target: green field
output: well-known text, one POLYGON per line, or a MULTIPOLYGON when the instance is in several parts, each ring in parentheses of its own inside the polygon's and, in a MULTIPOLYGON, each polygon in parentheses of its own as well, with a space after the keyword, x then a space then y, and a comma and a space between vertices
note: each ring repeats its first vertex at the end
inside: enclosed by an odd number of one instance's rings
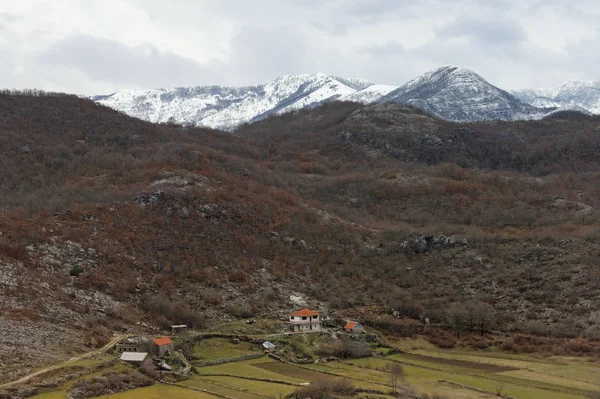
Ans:
MULTIPOLYGON (((197 368, 198 373, 174 386, 159 384, 114 395, 110 398, 131 399, 194 398, 203 399, 227 396, 242 399, 281 398, 312 382, 324 380, 346 380, 358 388, 391 392, 390 378, 387 368, 391 363, 401 364, 404 369, 404 385, 420 393, 438 393, 450 398, 493 398, 498 392, 517 399, 583 399, 600 390, 600 364, 584 358, 527 356, 488 351, 454 350, 440 350, 421 340, 402 340, 399 345, 405 353, 389 354, 387 350, 379 350, 379 356, 335 362, 296 365, 281 363, 268 357, 197 368)), ((194 349, 199 359, 206 360, 227 358, 260 351, 259 346, 246 343, 233 344, 229 339, 208 339, 199 342, 194 349)), ((105 358, 74 365, 90 368, 90 374, 68 382, 59 387, 41 392, 37 399, 65 399, 70 387, 77 381, 104 373, 108 370, 91 372, 92 367, 97 366, 105 358)), ((318 337, 303 337, 293 337, 309 351, 315 345, 318 337)), ((110 367, 109 371, 118 371, 130 367, 122 363, 110 367)), ((385 395, 371 397, 391 398, 385 395)))
POLYGON ((219 359, 230 358, 253 353, 261 353, 262 349, 259 345, 255 345, 247 342, 241 342, 237 344, 232 344, 230 339, 224 338, 212 338, 199 341, 194 345, 193 355, 199 362, 208 361, 219 359))

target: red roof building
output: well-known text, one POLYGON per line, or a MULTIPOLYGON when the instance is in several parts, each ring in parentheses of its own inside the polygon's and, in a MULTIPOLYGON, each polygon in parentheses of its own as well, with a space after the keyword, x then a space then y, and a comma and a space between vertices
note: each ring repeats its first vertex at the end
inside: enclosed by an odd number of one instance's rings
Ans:
POLYGON ((301 309, 301 310, 291 313, 290 316, 297 317, 310 317, 319 316, 319 313, 308 309, 301 309))
POLYGON ((173 342, 169 337, 163 336, 165 337, 160 337, 153 340, 153 341, 156 345, 161 346, 172 344, 173 342))
POLYGON ((348 330, 352 330, 358 323, 354 321, 348 321, 344 328, 348 330))
POLYGON ((290 313, 289 318, 290 327, 293 332, 312 332, 321 331, 321 324, 320 313, 309 309, 301 309, 301 310, 290 313))
POLYGON ((167 355, 171 355, 173 352, 173 341, 168 337, 165 336, 154 339, 153 342, 154 346, 152 351, 160 357, 167 355))
POLYGON ((347 322, 344 328, 346 332, 351 333, 360 334, 364 332, 364 330, 361 324, 355 321, 347 321, 347 322))

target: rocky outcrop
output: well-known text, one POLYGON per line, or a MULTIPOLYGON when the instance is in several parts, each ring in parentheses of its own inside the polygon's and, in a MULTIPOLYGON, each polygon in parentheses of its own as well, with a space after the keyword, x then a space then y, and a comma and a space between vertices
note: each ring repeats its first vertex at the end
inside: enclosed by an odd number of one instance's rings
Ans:
MULTIPOLYGON (((420 254, 426 253, 432 249, 449 248, 455 247, 458 243, 455 236, 447 236, 443 235, 435 236, 416 233, 411 236, 408 240, 402 242, 401 246, 405 251, 420 254)), ((460 244, 465 245, 467 244, 466 240, 462 240, 460 244)))

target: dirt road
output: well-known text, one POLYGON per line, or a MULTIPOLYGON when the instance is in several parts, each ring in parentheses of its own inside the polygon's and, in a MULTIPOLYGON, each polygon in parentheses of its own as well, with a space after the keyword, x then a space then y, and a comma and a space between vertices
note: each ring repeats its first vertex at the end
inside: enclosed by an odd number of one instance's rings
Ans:
POLYGON ((64 362, 49 366, 11 382, 0 385, 0 389, 9 387, 15 385, 24 383, 30 380, 35 377, 51 371, 65 367, 73 363, 78 361, 92 356, 96 354, 104 352, 111 348, 115 345, 121 340, 129 336, 127 335, 118 335, 103 347, 94 351, 88 352, 78 356, 72 358, 64 362))

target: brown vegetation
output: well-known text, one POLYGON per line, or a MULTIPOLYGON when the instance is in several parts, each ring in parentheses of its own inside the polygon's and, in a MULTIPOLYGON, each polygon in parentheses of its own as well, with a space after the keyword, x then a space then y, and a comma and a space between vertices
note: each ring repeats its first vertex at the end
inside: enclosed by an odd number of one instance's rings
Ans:
POLYGON ((334 399, 340 396, 354 396, 355 389, 352 383, 345 379, 339 379, 333 380, 324 379, 312 382, 309 387, 297 389, 294 393, 288 396, 289 398, 298 399, 306 398, 315 399, 334 399))
MULTIPOLYGON (((368 318, 365 323, 409 336, 423 332, 425 318, 448 331, 426 333, 431 341, 448 348, 462 335, 483 335, 497 329, 529 336, 544 335, 569 340, 581 335, 597 340, 598 255, 600 192, 599 122, 593 118, 509 123, 501 122, 459 125, 431 118, 409 107, 362 107, 356 104, 339 103, 275 117, 240 128, 235 135, 206 129, 148 124, 73 96, 0 94, 0 266, 8 268, 5 295, 11 309, 30 307, 22 316, 0 309, 7 318, 54 320, 59 309, 75 326, 86 327, 78 318, 103 311, 111 321, 109 328, 147 318, 164 327, 176 322, 201 327, 226 313, 239 317, 293 307, 288 298, 290 289, 338 308, 381 304, 389 309, 387 316, 368 318), (119 307, 104 297, 101 305, 89 301, 98 293, 108 295, 119 307), (41 283, 49 299, 40 300, 41 283)), ((563 350, 576 353, 586 349, 575 342, 563 350)), ((525 350, 531 343, 513 342, 515 350, 525 350)), ((94 336, 88 343, 98 345, 94 336)))

